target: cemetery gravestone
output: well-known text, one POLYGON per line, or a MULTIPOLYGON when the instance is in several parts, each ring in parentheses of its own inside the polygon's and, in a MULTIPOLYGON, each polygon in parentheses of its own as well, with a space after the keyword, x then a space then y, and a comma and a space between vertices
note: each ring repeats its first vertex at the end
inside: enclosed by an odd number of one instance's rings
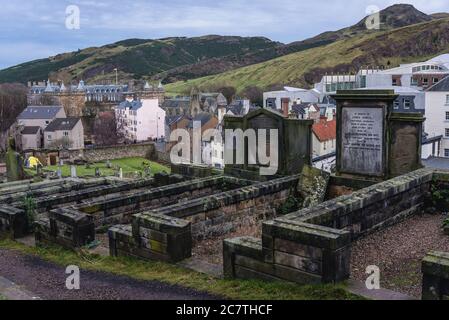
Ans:
POLYGON ((386 179, 388 174, 387 165, 387 127, 388 125, 387 120, 394 101, 397 97, 392 90, 347 90, 339 91, 333 97, 337 102, 337 175, 353 177, 359 177, 372 180, 382 180, 386 179))
POLYGON ((394 101, 399 97, 392 90, 342 90, 332 97, 337 101, 337 176, 379 181, 384 180, 422 168, 421 159, 422 123, 425 119, 419 114, 392 113, 394 101))

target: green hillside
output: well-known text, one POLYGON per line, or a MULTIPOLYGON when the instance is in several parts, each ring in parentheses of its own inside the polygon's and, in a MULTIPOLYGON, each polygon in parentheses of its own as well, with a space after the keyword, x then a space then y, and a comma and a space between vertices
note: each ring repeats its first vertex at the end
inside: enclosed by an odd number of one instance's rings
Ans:
POLYGON ((238 91, 242 91, 245 87, 254 85, 264 89, 273 85, 285 85, 309 87, 314 83, 319 81, 325 73, 338 72, 356 72, 360 67, 369 65, 376 66, 386 66, 393 67, 403 63, 426 59, 440 54, 449 52, 449 19, 445 18, 388 31, 356 36, 333 43, 325 46, 287 55, 276 59, 216 75, 187 81, 174 83, 166 86, 166 90, 172 94, 183 94, 189 91, 192 86, 196 86, 200 88, 206 88, 218 85, 227 85, 234 86, 238 91))
POLYGON ((9 82, 20 82, 25 83, 31 80, 37 81, 47 79, 49 75, 55 79, 60 79, 68 82, 81 79, 95 81, 111 79, 115 77, 114 69, 118 68, 122 80, 149 78, 159 73, 167 71, 180 66, 193 65, 212 59, 217 59, 231 55, 244 55, 250 52, 278 47, 282 44, 262 37, 207 36, 188 38, 183 37, 154 40, 130 39, 101 47, 89 48, 75 52, 61 54, 50 58, 37 60, 9 68, 0 71, 0 83, 9 82))

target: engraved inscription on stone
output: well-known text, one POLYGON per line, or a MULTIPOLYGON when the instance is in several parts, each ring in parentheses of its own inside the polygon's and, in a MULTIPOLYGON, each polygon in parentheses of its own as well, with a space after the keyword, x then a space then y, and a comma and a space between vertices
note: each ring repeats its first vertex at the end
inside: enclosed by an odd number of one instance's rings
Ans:
POLYGON ((342 172, 366 175, 382 175, 383 171, 383 110, 380 108, 346 108, 342 108, 342 123, 341 168, 342 172))

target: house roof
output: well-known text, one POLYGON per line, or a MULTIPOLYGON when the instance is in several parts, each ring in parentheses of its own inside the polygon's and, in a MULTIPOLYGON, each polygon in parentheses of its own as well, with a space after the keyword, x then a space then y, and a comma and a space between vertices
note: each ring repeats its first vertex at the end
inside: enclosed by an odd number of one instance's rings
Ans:
POLYGON ((174 116, 166 116, 166 124, 169 125, 169 126, 179 122, 185 118, 187 118, 183 115, 176 115, 174 116))
POLYGON ((185 109, 190 107, 190 99, 168 99, 163 102, 162 107, 164 109, 174 108, 178 108, 185 109))
POLYGON ((449 76, 446 77, 434 85, 430 87, 427 91, 432 92, 448 92, 449 90, 449 76))
POLYGON ((213 115, 212 115, 208 113, 201 113, 193 117, 193 118, 189 123, 188 127, 192 129, 193 127, 193 122, 197 121, 200 122, 201 122, 201 128, 213 118, 213 115))
POLYGON ((312 127, 312 130, 315 135, 320 142, 323 142, 336 139, 336 121, 335 119, 331 121, 323 120, 314 124, 312 127))
POLYGON ((77 124, 80 120, 80 118, 58 118, 53 121, 47 126, 45 130, 46 132, 65 131, 71 131, 77 124))
POLYGON ((120 103, 117 108, 120 109, 126 109, 137 110, 141 108, 143 104, 142 103, 142 102, 137 100, 129 101, 127 100, 120 103))
POLYGON ((40 130, 41 128, 38 126, 25 126, 21 132, 22 135, 33 135, 37 134, 40 130))
POLYGON ((19 120, 29 120, 50 119, 54 119, 58 113, 63 108, 60 106, 28 106, 18 117, 19 120))

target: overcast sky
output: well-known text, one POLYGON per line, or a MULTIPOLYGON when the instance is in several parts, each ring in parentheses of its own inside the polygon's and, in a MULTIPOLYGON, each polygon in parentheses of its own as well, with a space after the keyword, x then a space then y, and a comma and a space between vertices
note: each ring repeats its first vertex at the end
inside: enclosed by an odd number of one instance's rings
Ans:
POLYGON ((382 9, 394 3, 409 3, 425 13, 449 12, 449 0, 419 0, 411 1, 365 0, 241 0, 133 0, 129 1, 117 0, 30 0, 24 1, 0 0, 0 69, 20 63, 86 47, 102 45, 129 38, 139 38, 150 39, 174 36, 196 36, 210 34, 252 36, 264 36, 274 40, 286 43, 304 39, 329 30, 336 30, 358 22, 365 14, 368 6, 375 5, 382 9), (80 29, 70 30, 66 28, 66 8, 71 5, 77 5, 80 10, 80 29))

